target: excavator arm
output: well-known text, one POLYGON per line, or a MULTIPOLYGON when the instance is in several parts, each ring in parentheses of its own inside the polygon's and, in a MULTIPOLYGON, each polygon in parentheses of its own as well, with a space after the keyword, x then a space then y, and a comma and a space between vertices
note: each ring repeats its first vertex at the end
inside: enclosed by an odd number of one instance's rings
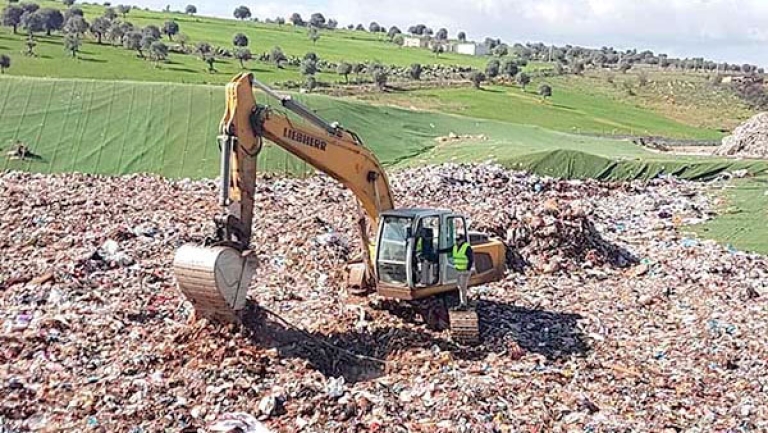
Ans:
POLYGON ((374 154, 364 146, 360 137, 336 124, 330 124, 290 97, 278 95, 261 83, 255 80, 251 74, 240 74, 228 86, 228 111, 222 122, 223 128, 233 130, 246 149, 261 149, 262 137, 267 139, 338 181, 353 192, 367 214, 374 222, 378 220, 379 212, 394 208, 392 195, 386 173, 374 154), (309 123, 293 121, 287 114, 272 110, 269 106, 256 104, 251 87, 255 86, 279 101, 283 108, 291 111, 309 123))
MULTIPOLYGON (((327 122, 290 97, 277 94, 254 78, 249 72, 236 76, 226 87, 225 113, 220 125, 221 169, 221 183, 219 203, 224 211, 214 219, 217 227, 215 235, 206 240, 206 246, 184 245, 176 254, 174 266, 180 289, 193 303, 197 311, 206 317, 227 321, 237 321, 236 312, 244 307, 247 289, 255 265, 250 253, 250 242, 253 219, 257 159, 265 138, 338 181, 353 192, 368 217, 377 225, 380 213, 394 207, 393 198, 386 173, 374 154, 364 146, 360 138, 352 132, 327 122), (295 114, 304 121, 294 121, 288 114, 257 103, 253 93, 253 86, 276 99, 283 108, 295 114)), ((371 278, 373 274, 364 217, 360 216, 360 225, 367 278, 371 278)))

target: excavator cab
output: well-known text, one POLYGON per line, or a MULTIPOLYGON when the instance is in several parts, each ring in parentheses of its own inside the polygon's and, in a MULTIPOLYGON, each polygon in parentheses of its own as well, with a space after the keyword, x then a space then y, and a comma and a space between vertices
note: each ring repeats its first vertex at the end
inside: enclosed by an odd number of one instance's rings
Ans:
POLYGON ((457 282, 457 272, 453 263, 451 249, 459 237, 465 236, 469 239, 475 253, 475 265, 470 281, 470 286, 497 280, 504 273, 503 246, 499 241, 491 238, 484 234, 470 231, 465 217, 447 210, 425 209, 414 208, 385 211, 381 213, 373 258, 378 294, 387 297, 408 300, 418 299, 440 293, 455 290, 457 282))
MULTIPOLYGON (((378 293, 386 297, 409 300, 417 299, 457 289, 457 273, 452 257, 452 249, 460 237, 465 237, 480 250, 477 255, 481 259, 470 282, 476 284, 497 279, 500 274, 499 267, 493 265, 493 259, 489 254, 489 247, 495 250, 494 242, 483 235, 469 233, 466 220, 463 216, 444 210, 420 209, 400 209, 382 212, 379 222, 376 253, 374 259, 378 293)), ((478 314, 474 308, 449 309, 449 319, 452 336, 459 341, 476 342, 479 338, 478 314)))
POLYGON ((460 234, 467 235, 467 225, 464 217, 445 210, 421 209, 400 209, 382 212, 378 227, 375 266, 378 290, 381 295, 401 299, 416 299, 444 291, 456 289, 456 273, 449 251, 460 234))

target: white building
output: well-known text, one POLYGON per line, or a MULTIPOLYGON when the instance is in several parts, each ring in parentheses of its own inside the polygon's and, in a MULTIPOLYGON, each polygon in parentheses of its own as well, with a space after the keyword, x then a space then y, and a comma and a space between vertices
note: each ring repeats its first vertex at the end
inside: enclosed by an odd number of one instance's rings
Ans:
POLYGON ((455 53, 476 56, 481 56, 490 54, 490 50, 487 45, 470 42, 461 42, 433 39, 425 37, 406 36, 403 40, 403 46, 406 47, 434 49, 437 44, 443 48, 442 52, 449 53, 455 53))
POLYGON ((466 43, 456 43, 454 47, 453 51, 459 54, 469 55, 476 56, 481 56, 490 54, 490 50, 488 49, 487 45, 468 42, 466 43))
POLYGON ((429 42, 426 38, 406 36, 403 40, 403 47, 426 48, 429 42))

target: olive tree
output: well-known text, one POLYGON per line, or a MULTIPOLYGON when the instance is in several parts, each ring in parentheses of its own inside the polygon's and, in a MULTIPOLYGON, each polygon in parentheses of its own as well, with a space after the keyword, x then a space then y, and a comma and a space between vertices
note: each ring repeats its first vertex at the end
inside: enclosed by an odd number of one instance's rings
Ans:
POLYGON ((171 41, 173 40, 173 36, 179 33, 180 29, 178 23, 173 20, 169 20, 164 23, 162 33, 166 34, 171 41))
POLYGON ((313 13, 310 18, 309 24, 312 26, 320 28, 324 27, 326 23, 326 19, 322 13, 313 13))
POLYGON ((493 48, 493 54, 499 57, 502 57, 507 55, 508 53, 508 49, 507 45, 503 44, 500 44, 493 48))
POLYGON ((141 43, 143 36, 141 32, 136 30, 131 30, 124 35, 122 39, 123 45, 124 48, 137 51, 138 55, 143 58, 144 56, 141 43))
POLYGON ((380 90, 384 90, 386 88, 388 79, 388 71, 382 66, 374 68, 372 75, 373 80, 379 88, 380 90))
POLYGON ((251 12, 249 8, 245 6, 240 6, 236 8, 235 9, 233 13, 235 18, 239 19, 240 20, 245 20, 250 18, 251 16, 251 12))
POLYGON ((150 59, 155 62, 155 66, 159 62, 167 59, 169 52, 168 46, 161 41, 158 40, 151 43, 149 51, 150 55, 150 59))
POLYGON ((93 35, 96 36, 98 44, 102 44, 102 39, 110 29, 112 25, 111 21, 105 17, 97 17, 90 26, 90 30, 93 35))
POLYGON ((25 12, 31 14, 39 10, 40 8, 41 7, 37 4, 32 2, 25 2, 20 4, 20 5, 24 11, 25 12))
POLYGON ((77 16, 84 17, 84 13, 83 13, 82 9, 81 9, 77 7, 71 7, 66 10, 65 10, 63 14, 65 24, 72 16, 77 16))
POLYGON ((550 85, 546 84, 542 84, 539 88, 539 95, 540 95, 545 99, 552 96, 552 89, 550 85))
POLYGON ((352 65, 346 62, 340 62, 337 67, 337 72, 338 74, 343 76, 345 80, 345 83, 349 84, 348 75, 353 72, 352 71, 352 65))
POLYGON ((387 35, 390 41, 392 40, 398 35, 402 33, 398 27, 394 26, 393 26, 388 30, 387 35))
POLYGON ((46 35, 50 36, 52 31, 57 31, 62 29, 64 24, 64 18, 62 13, 58 9, 50 8, 43 8, 36 12, 42 16, 44 21, 44 30, 46 31, 46 35))
POLYGON ((476 89, 480 89, 481 84, 486 78, 485 74, 479 71, 473 71, 470 76, 470 79, 473 85, 476 89))
POLYGON ((310 57, 311 58, 304 58, 300 65, 300 73, 304 76, 314 75, 318 71, 317 64, 316 60, 310 57))
POLYGON ((4 74, 5 70, 11 67, 11 57, 5 54, 0 54, 0 73, 4 74))
POLYGON ((519 68, 517 64, 514 60, 509 59, 504 62, 503 69, 504 74, 506 74, 509 78, 513 78, 518 74, 519 70, 519 68))
POLYGON ((34 12, 30 13, 25 13, 22 17, 21 24, 30 36, 35 33, 40 32, 45 30, 45 18, 38 12, 34 12))
POLYGON ((243 47, 240 47, 236 49, 234 54, 236 59, 240 62, 241 69, 245 69, 245 64, 243 63, 252 59, 252 55, 251 51, 247 48, 243 47))
POLYGON ((524 72, 522 72, 517 75, 517 82, 520 86, 524 92, 527 85, 530 84, 531 79, 529 75, 524 72))
POLYGON ((64 35, 63 41, 65 50, 72 53, 72 57, 76 57, 78 52, 81 45, 81 40, 79 34, 74 32, 69 32, 64 35))
POLYGON ((27 48, 24 54, 28 56, 35 56, 34 49, 37 44, 32 35, 30 34, 25 42, 25 45, 27 48))
POLYGON ((286 61, 286 56, 282 50, 278 45, 271 50, 270 55, 270 60, 275 63, 278 68, 282 68, 282 62, 286 61))
POLYGON ((129 32, 135 30, 133 24, 129 22, 123 22, 113 21, 107 33, 107 38, 111 41, 113 45, 122 45, 123 37, 129 32))
POLYGON ((213 50, 212 46, 209 43, 205 42, 198 42, 195 47, 195 52, 199 54, 200 54, 202 60, 204 60, 207 55, 211 54, 213 50))
POLYGON ((411 79, 416 80, 420 80, 421 75, 423 71, 422 66, 422 65, 418 63, 414 63, 410 65, 409 70, 409 75, 411 79))
POLYGON ((494 78, 498 76, 500 71, 500 63, 497 59, 493 59, 488 62, 488 63, 486 67, 485 73, 488 78, 490 79, 494 78))
POLYGON ((244 47, 248 46, 249 42, 248 38, 245 34, 241 33, 238 33, 233 36, 233 45, 236 47, 244 47))
POLYGON ((215 65, 215 57, 212 53, 208 53, 210 54, 206 54, 203 58, 203 61, 207 64, 209 73, 214 73, 216 72, 215 65))
POLYGON ((82 16, 76 15, 72 15, 66 22, 64 26, 64 31, 67 33, 73 33, 81 35, 88 31, 89 26, 86 20, 82 16))
POLYGON ((148 25, 142 29, 142 33, 145 35, 149 36, 155 40, 159 40, 161 38, 161 34, 162 34, 160 30, 157 26, 153 25, 148 25))
POLYGON ((21 19, 24 12, 23 8, 17 5, 8 5, 3 9, 2 16, 2 24, 13 28, 13 33, 16 34, 18 26, 21 24, 21 19))

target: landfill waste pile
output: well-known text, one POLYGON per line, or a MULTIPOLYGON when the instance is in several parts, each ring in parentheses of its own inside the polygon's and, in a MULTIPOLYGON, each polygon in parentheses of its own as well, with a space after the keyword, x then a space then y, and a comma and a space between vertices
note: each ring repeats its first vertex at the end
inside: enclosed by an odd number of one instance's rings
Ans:
POLYGON ((768 112, 763 112, 754 116, 735 129, 732 135, 725 137, 722 142, 722 145, 717 148, 714 153, 721 156, 736 156, 740 157, 768 159, 768 112))
POLYGON ((765 431, 768 427, 768 339, 768 265, 766 258, 687 236, 682 227, 711 218, 712 204, 705 186, 666 178, 644 183, 605 183, 549 179, 484 164, 427 166, 392 175, 398 205, 451 208, 468 216, 472 228, 490 230, 514 246, 516 270, 499 282, 475 288, 483 342, 475 347, 453 344, 446 329, 443 298, 433 298, 411 303, 348 295, 341 285, 343 264, 359 250, 353 195, 324 175, 299 180, 262 175, 259 179, 253 244, 259 260, 243 327, 229 327, 195 319, 191 306, 177 291, 171 269, 174 251, 181 243, 201 241, 213 229, 211 218, 216 212, 216 181, 169 180, 141 175, 110 177, 75 174, 49 175, 5 172, 0 181, 0 431, 37 432, 530 432, 611 431, 656 432, 765 431))

